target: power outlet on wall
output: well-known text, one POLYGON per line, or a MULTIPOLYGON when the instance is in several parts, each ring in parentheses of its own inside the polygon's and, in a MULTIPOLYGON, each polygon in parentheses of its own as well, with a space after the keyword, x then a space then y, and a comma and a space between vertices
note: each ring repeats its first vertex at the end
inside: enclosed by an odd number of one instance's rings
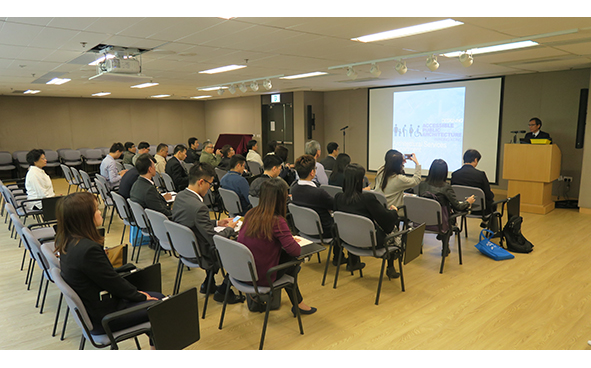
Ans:
POLYGON ((572 180, 573 178, 569 176, 565 176, 561 175, 560 177, 559 175, 558 181, 563 181, 568 183, 572 182, 572 180))

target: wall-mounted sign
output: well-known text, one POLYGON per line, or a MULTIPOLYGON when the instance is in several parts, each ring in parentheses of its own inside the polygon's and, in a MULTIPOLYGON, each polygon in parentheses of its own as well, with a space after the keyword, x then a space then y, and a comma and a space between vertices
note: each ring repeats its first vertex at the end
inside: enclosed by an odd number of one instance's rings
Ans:
POLYGON ((282 102, 280 100, 280 94, 274 94, 272 95, 271 96, 271 103, 278 103, 282 102))

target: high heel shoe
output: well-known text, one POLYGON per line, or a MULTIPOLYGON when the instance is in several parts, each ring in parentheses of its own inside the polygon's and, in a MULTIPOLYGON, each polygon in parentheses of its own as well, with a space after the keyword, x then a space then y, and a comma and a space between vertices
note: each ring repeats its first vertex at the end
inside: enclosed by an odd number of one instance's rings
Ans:
MULTIPOLYGON (((314 314, 317 310, 317 308, 313 307, 309 307, 312 309, 308 310, 304 310, 298 307, 300 311, 300 315, 307 315, 314 314)), ((294 317, 294 318, 297 316, 295 306, 292 306, 291 310, 294 317)))
POLYGON ((389 279, 395 278, 394 279, 401 277, 400 276, 400 275, 396 270, 394 267, 388 267, 386 271, 386 274, 389 279))
POLYGON ((347 264, 346 269, 346 271, 354 271, 363 269, 365 267, 365 263, 361 262, 359 262, 353 265, 347 264))

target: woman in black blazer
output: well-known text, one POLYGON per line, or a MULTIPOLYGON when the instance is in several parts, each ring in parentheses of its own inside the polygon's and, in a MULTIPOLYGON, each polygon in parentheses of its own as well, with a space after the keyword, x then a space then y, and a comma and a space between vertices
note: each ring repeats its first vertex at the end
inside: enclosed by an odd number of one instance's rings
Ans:
MULTIPOLYGON (((334 201, 335 203, 335 210, 363 216, 367 217, 374 222, 376 229, 377 248, 384 248, 384 242, 387 235, 395 230, 399 220, 396 207, 392 205, 388 210, 381 204, 374 194, 363 190, 363 181, 365 173, 365 169, 361 166, 357 164, 349 164, 345 170, 344 175, 343 192, 336 194, 334 201)), ((359 257, 349 254, 349 261, 348 270, 354 270, 363 268, 365 264, 360 262, 359 257)), ((390 278, 395 278, 399 277, 399 273, 394 269, 393 259, 388 260, 387 276, 390 278)))
MULTIPOLYGON (((79 192, 68 195, 58 202, 56 211, 58 226, 56 237, 56 254, 59 254, 61 273, 62 278, 78 295, 82 301, 87 311, 93 326, 91 332, 95 334, 105 333, 101 322, 104 316, 110 313, 131 307, 149 300, 156 300, 161 299, 165 296, 159 293, 138 291, 134 286, 116 272, 107 257, 102 244, 104 240, 98 232, 97 227, 102 224, 102 217, 95 197, 88 192, 79 192)), ((115 321, 111 325, 112 331, 118 331, 148 321, 147 311, 143 310, 115 321)))

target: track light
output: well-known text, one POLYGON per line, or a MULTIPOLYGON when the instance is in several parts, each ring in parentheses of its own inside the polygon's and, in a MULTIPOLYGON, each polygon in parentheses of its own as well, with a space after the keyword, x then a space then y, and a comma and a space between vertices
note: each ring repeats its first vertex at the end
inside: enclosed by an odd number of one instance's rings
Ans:
POLYGON ((272 84, 270 80, 268 79, 263 82, 264 89, 268 90, 272 89, 272 84))
POLYGON ((459 56, 459 60, 461 64, 465 67, 468 67, 472 65, 473 63, 473 56, 467 53, 464 53, 459 56))
POLYGON ((252 82, 251 82, 250 86, 251 90, 256 92, 257 90, 258 92, 259 87, 258 82, 254 81, 252 82))
POLYGON ((231 84, 233 85, 230 85, 228 89, 231 94, 235 94, 236 93, 236 89, 235 85, 231 84))
POLYGON ((357 78, 357 74, 353 68, 354 67, 349 66, 347 69, 346 75, 351 79, 355 79, 357 78))
POLYGON ((220 87, 217 91, 217 92, 219 96, 223 95, 224 91, 225 90, 220 87))
POLYGON ((381 71, 380 71, 378 66, 374 63, 372 63, 370 70, 370 72, 373 76, 378 77, 381 75, 381 71))
POLYGON ((426 65, 431 71, 434 71, 438 69, 439 65, 438 61, 437 63, 437 58, 433 55, 432 55, 427 58, 426 65))
POLYGON ((241 83, 239 87, 239 89, 242 93, 246 93, 247 91, 247 86, 243 83, 241 83))
POLYGON ((395 67, 395 69, 400 75, 404 75, 407 71, 407 69, 406 62, 398 62, 395 67))

